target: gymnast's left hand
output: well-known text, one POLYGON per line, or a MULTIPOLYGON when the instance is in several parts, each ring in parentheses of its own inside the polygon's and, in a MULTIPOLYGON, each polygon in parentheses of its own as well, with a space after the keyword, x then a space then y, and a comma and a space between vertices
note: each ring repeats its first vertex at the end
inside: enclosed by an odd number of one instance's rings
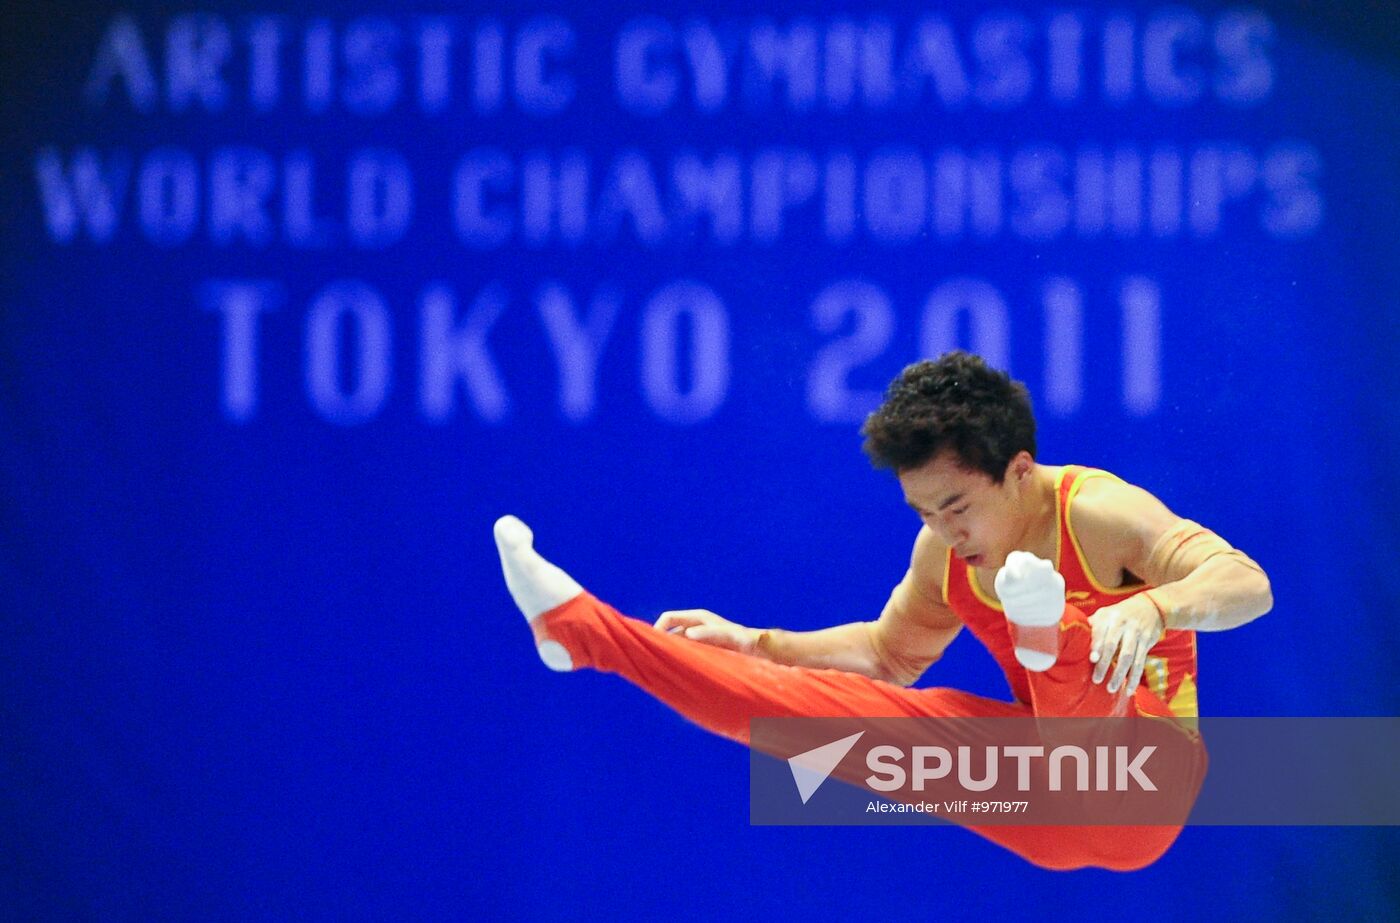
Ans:
POLYGON ((1113 666, 1107 687, 1109 693, 1117 693, 1121 687, 1126 695, 1132 694, 1141 678, 1149 650, 1162 638, 1164 631, 1160 615, 1155 605, 1141 593, 1114 605, 1101 608, 1088 618, 1093 633, 1089 660, 1095 667, 1092 676, 1093 683, 1102 682, 1113 666))

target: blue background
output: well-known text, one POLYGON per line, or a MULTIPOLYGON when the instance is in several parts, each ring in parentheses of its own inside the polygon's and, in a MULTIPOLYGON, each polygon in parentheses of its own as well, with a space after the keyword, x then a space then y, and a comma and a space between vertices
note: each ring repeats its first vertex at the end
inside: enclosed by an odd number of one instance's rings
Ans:
MULTIPOLYGON (((647 619, 668 608, 708 607, 744 624, 807 629, 874 617, 903 571, 917 526, 892 479, 864 462, 854 422, 820 423, 804 397, 814 356, 838 334, 818 332, 809 308, 829 282, 863 278, 887 292, 897 320, 891 342, 852 374, 852 387, 878 388, 918 354, 919 315, 928 292, 956 275, 988 280, 1010 308, 1011 370, 1038 394, 1045 377, 1038 290, 1047 276, 1073 277, 1085 295, 1084 399, 1072 412, 1040 411, 1041 460, 1107 467, 1249 551, 1271 574, 1277 606, 1262 622, 1200 639, 1202 712, 1226 715, 1396 715, 1394 603, 1400 600, 1396 310, 1400 309, 1400 68, 1364 21, 1342 29, 1271 6, 1273 91, 1255 106, 1080 103, 1059 109, 1037 95, 1007 112, 925 106, 895 112, 696 111, 684 101, 656 118, 628 113, 613 96, 611 42, 634 15, 689 16, 622 2, 580 9, 534 5, 459 13, 516 28, 542 12, 566 18, 579 40, 565 65, 579 94, 558 116, 464 111, 309 114, 292 103, 258 114, 235 98, 223 112, 136 112, 121 89, 93 105, 82 94, 102 35, 122 8, 134 14, 159 76, 166 26, 187 6, 71 4, 6 16, 0 306, 0 855, 0 903, 13 918, 180 919, 848 915, 1168 914, 1199 918, 1395 915, 1397 838, 1390 829, 1188 829, 1165 859, 1140 874, 1047 874, 959 829, 749 827, 746 752, 698 730, 611 676, 546 672, 500 582, 489 525, 508 511, 533 525, 541 549, 622 610, 647 619), (678 149, 843 148, 863 157, 883 147, 1170 144, 1186 148, 1220 140, 1258 151, 1299 141, 1318 153, 1322 221, 1296 240, 1264 233, 1257 190, 1227 208, 1220 234, 936 241, 824 240, 815 208, 795 208, 778 243, 616 239, 535 248, 517 239, 485 252, 458 241, 448 221, 451 170, 466 150, 586 150, 601 165, 625 147, 663 162, 678 149), (335 176, 355 147, 397 149, 413 170, 415 214, 409 232, 385 249, 218 245, 202 232, 167 248, 140 235, 130 211, 108 242, 50 233, 37 177, 40 152, 188 150, 198 162, 227 144, 310 151, 335 176), (360 279, 381 294, 393 320, 392 384, 381 408, 351 426, 327 420, 306 398, 303 330, 309 302, 336 280, 360 279), (644 303, 676 279, 699 280, 721 296, 729 326, 729 384, 715 413, 688 425, 661 418, 638 385, 644 303), (504 419, 485 421, 464 402, 447 422, 427 421, 416 403, 416 298, 429 281, 446 281, 465 307, 493 279, 512 295, 488 342, 510 397, 504 419), (542 279, 561 281, 581 306, 601 286, 621 297, 590 415, 572 422, 558 410, 558 369, 530 297, 542 279), (221 406, 221 321, 200 302, 201 285, 219 279, 265 279, 280 285, 279 307, 262 316, 257 409, 240 421, 221 406), (1126 276, 1150 277, 1161 290, 1161 399, 1145 415, 1122 401, 1116 290, 1126 276)), ((963 637, 922 681, 1004 697, 1006 687, 985 651, 963 637)), ((792 21, 793 9, 734 4, 688 9, 718 22, 792 21)), ((408 22, 409 8, 359 3, 318 11, 340 25, 364 13, 408 22)), ((961 2, 946 13, 964 35, 980 8, 961 2)), ((206 4, 236 26, 252 5, 206 4)), ((885 8, 901 29, 923 11, 885 8)), ((342 204, 325 178, 325 213, 342 204)))

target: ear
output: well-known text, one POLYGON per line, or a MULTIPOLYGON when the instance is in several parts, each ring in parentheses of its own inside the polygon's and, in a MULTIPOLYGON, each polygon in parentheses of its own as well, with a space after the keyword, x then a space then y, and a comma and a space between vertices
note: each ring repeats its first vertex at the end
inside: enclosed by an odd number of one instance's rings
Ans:
POLYGON ((1015 455, 1008 464, 1007 476, 1019 484, 1024 484, 1030 476, 1034 468, 1034 460, 1028 452, 1023 450, 1015 455))

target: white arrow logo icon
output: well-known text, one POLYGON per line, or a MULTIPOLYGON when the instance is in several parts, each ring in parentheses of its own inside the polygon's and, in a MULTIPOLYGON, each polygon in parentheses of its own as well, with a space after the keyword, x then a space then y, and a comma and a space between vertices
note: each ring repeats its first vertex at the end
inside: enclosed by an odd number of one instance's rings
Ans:
POLYGON ((803 805, 807 803, 812 796, 865 732, 863 731, 788 758, 788 763, 799 792, 803 805))

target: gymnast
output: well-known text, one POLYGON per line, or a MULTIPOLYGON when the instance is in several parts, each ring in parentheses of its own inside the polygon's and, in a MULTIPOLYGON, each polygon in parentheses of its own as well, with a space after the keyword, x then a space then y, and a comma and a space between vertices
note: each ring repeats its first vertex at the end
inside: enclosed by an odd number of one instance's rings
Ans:
MULTIPOLYGON (((667 611, 653 624, 622 616, 534 550, 532 531, 513 515, 496 521, 495 536, 508 590, 530 625, 540 658, 556 672, 588 668, 619 674, 703 728, 747 745, 751 717, 1130 717, 1166 718, 1190 732, 1198 715, 1196 632, 1235 629, 1272 608, 1270 582, 1260 566, 1211 531, 1172 512, 1152 494, 1099 469, 1038 463, 1031 401, 1025 386, 968 353, 955 352, 904 368, 862 427, 865 451, 876 467, 893 471, 907 502, 922 521, 907 570, 876 619, 805 632, 738 625, 706 610, 667 611), (965 626, 989 651, 1004 672, 1015 701, 1006 702, 945 688, 911 688, 965 626)), ((968 826, 1040 867, 1138 869, 1155 862, 1180 834, 1179 826, 968 826)), ((1194 786, 1205 773, 1203 747, 1194 786)))

